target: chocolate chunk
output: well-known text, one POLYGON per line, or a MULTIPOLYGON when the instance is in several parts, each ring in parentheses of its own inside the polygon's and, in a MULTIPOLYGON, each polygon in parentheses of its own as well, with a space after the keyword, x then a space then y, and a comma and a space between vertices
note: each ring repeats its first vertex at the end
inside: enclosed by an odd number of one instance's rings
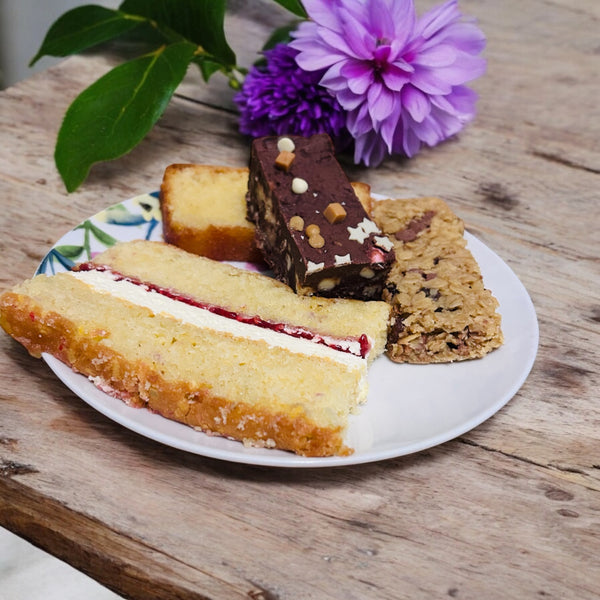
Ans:
POLYGON ((433 218, 435 215, 435 211, 426 211, 423 215, 410 221, 406 228, 398 231, 395 234, 396 239, 403 242, 410 242, 416 240, 419 233, 423 231, 429 227, 433 218))
POLYGON ((404 321, 410 314, 405 313, 395 315, 388 333, 388 344, 396 343, 406 328, 404 321))
POLYGON ((389 281, 385 284, 384 288, 392 297, 399 293, 397 286, 394 282, 389 281))
POLYGON ((424 292, 425 296, 432 299, 433 300, 437 300, 439 299, 441 295, 439 290, 425 287, 422 287, 420 291, 424 292))
POLYGON ((412 268, 405 271, 408 273, 412 272, 416 272, 420 274, 422 278, 426 281, 428 281, 437 277, 437 273, 431 272, 428 273, 422 269, 418 268, 412 268))

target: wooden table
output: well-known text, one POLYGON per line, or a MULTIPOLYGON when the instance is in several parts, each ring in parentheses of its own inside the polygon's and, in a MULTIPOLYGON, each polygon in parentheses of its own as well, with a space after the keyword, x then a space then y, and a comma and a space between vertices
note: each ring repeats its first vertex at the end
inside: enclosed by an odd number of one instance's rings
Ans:
MULTIPOLYGON (((276 469, 223 462, 177 451, 132 433, 94 411, 62 385, 43 362, 32 358, 7 335, 0 335, 0 524, 75 566, 129 599, 195 599, 506 598, 596 599, 600 593, 600 334, 599 246, 600 184, 600 6, 596 0, 463 0, 462 11, 477 17, 488 38, 488 74, 474 84, 480 95, 477 120, 457 138, 409 161, 391 160, 378 169, 348 169, 351 176, 369 182, 374 190, 395 196, 440 195, 446 199, 471 231, 508 263, 528 289, 537 311, 541 333, 538 358, 526 383, 506 407, 475 430, 426 452, 377 463, 329 469, 276 469)), ((125 158, 96 167, 80 191, 68 196, 53 164, 53 147, 63 114, 74 96, 115 62, 108 55, 75 57, 0 94, 0 238, 2 290, 30 275, 53 242, 85 218, 115 202, 158 187, 165 166, 176 161, 245 165, 249 144, 238 134, 229 89, 216 81, 207 87, 190 77, 146 141, 125 158)), ((255 49, 284 15, 256 0, 235 5, 227 23, 240 55, 255 49)), ((421 12, 435 2, 417 1, 421 12)))

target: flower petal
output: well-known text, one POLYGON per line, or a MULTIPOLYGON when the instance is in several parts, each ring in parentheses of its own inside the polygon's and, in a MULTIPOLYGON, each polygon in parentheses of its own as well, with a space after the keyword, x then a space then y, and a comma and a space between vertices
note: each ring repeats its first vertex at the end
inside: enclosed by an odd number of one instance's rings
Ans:
POLYGON ((401 122, 401 109, 402 111, 400 95, 396 93, 393 97, 394 106, 390 115, 386 120, 382 122, 379 130, 379 134, 386 145, 389 153, 391 154, 393 150, 393 144, 396 130, 401 122))
POLYGON ((457 22, 446 28, 443 34, 443 43, 453 45, 457 50, 474 55, 478 54, 486 47, 486 39, 483 31, 472 22, 457 22))
POLYGON ((314 23, 331 30, 343 33, 343 26, 339 19, 339 6, 341 2, 335 0, 331 0, 327 2, 320 0, 303 0, 302 3, 307 13, 314 23))
POLYGON ((374 122, 382 122, 391 115, 395 105, 393 98, 394 94, 382 84, 376 82, 367 90, 367 101, 369 108, 369 112, 374 122))
POLYGON ((343 65, 340 71, 340 75, 345 78, 346 78, 349 89, 356 94, 364 94, 374 82, 374 77, 373 70, 368 64, 363 61, 346 61, 343 65))
POLYGON ((472 118, 475 114, 475 104, 479 95, 475 91, 465 86, 456 86, 450 95, 444 96, 431 96, 430 99, 433 105, 448 112, 454 112, 463 116, 463 118, 472 118))
POLYGON ((376 39, 383 40, 390 40, 395 37, 394 24, 389 4, 384 1, 378 0, 369 0, 365 3, 368 14, 369 28, 376 39))
POLYGON ((443 130, 439 120, 430 115, 427 119, 420 123, 412 122, 410 128, 416 137, 423 143, 431 147, 436 145, 445 138, 443 130))
MULTIPOLYGON (((424 145, 433 146, 459 131, 473 116, 477 95, 464 84, 485 72, 486 61, 479 55, 485 46, 485 36, 472 20, 464 20, 456 0, 447 0, 417 19, 413 0, 305 0, 304 5, 310 17, 292 35, 290 46, 297 51, 298 72, 269 88, 269 97, 275 105, 271 107, 273 116, 283 119, 290 117, 277 103, 294 104, 295 117, 301 129, 327 115, 327 99, 334 100, 344 116, 343 123, 354 140, 356 162, 361 161, 368 165, 378 164, 388 153, 400 152, 412 157, 424 145), (302 78, 298 75, 304 70, 319 78, 318 87, 325 95, 313 111, 311 98, 314 88, 309 85, 299 94, 302 78)), ((254 100, 248 100, 247 106, 265 114, 265 109, 254 105, 254 100)))
POLYGON ((458 8, 458 4, 457 0, 449 0, 442 5, 432 8, 420 17, 416 25, 415 30, 418 34, 427 39, 433 36, 441 29, 460 18, 461 14, 458 8))
POLYGON ((453 64, 457 57, 457 52, 455 48, 447 44, 439 44, 431 48, 422 50, 414 59, 413 64, 417 64, 429 67, 444 67, 453 64))
POLYGON ((345 63, 345 61, 340 61, 326 70, 319 82, 320 85, 333 92, 342 92, 348 89, 347 79, 341 75, 341 70, 345 63))
POLYGON ((460 85, 472 80, 484 74, 486 69, 486 62, 483 58, 466 54, 460 54, 452 65, 436 69, 437 76, 453 86, 460 85))
POLYGON ((370 117, 367 103, 363 102, 357 109, 349 112, 347 118, 347 127, 353 137, 357 137, 373 129, 373 123, 370 117))
POLYGON ((343 18, 343 36, 354 54, 353 55, 360 58, 367 59, 371 58, 377 46, 376 41, 376 36, 366 26, 366 24, 350 16, 345 17, 347 18, 343 18))
POLYGON ((409 158, 417 154, 421 146, 421 142, 407 122, 410 121, 410 117, 403 117, 401 126, 397 127, 393 149, 394 153, 400 153, 404 154, 409 158))
POLYGON ((432 113, 430 121, 428 124, 429 127, 434 128, 434 126, 438 136, 431 141, 426 140, 424 136, 422 138, 428 145, 433 146, 455 134, 462 128, 463 124, 455 115, 442 111, 437 110, 432 113))
POLYGON ((292 133, 303 135, 325 132, 331 136, 337 148, 341 149, 347 145, 350 137, 346 127, 346 113, 330 92, 319 84, 322 73, 302 70, 296 62, 297 51, 285 44, 280 44, 265 53, 266 64, 252 68, 244 80, 241 90, 234 96, 234 100, 240 111, 239 128, 241 132, 255 137, 285 133, 292 133))
POLYGON ((390 7, 391 17, 391 21, 394 25, 394 38, 400 46, 405 46, 409 39, 413 36, 416 20, 416 15, 413 0, 394 0, 390 7))
MULTIPOLYGON (((327 68, 336 63, 347 58, 347 56, 343 54, 334 52, 330 50, 328 51, 315 44, 310 50, 301 51, 296 58, 297 64, 303 69, 307 71, 313 71, 327 68)), ((293 48, 298 49, 294 44, 293 48)))
POLYGON ((406 85, 401 92, 402 105, 408 112, 413 120, 418 123, 423 121, 428 116, 431 111, 431 104, 428 96, 418 89, 411 85, 406 85))
POLYGON ((364 97, 360 95, 353 94, 350 90, 343 90, 336 95, 337 100, 344 110, 353 111, 364 102, 364 97))
POLYGON ((346 31, 342 34, 322 28, 318 31, 321 39, 327 47, 334 48, 338 54, 343 54, 348 57, 357 58, 365 58, 369 56, 369 52, 365 45, 363 38, 360 37, 360 33, 355 32, 355 35, 351 35, 352 32, 346 31))
POLYGON ((391 90, 396 91, 400 91, 404 85, 410 81, 410 73, 414 70, 412 66, 409 65, 410 71, 408 71, 396 65, 397 64, 388 63, 380 72, 381 77, 386 86, 391 90))
POLYGON ((423 92, 429 94, 439 94, 443 95, 452 92, 452 85, 439 73, 439 69, 432 69, 419 65, 415 65, 415 70, 411 77, 411 84, 418 88, 423 92))
POLYGON ((362 162, 368 167, 374 167, 379 165, 387 155, 387 150, 385 145, 381 139, 377 135, 372 132, 368 132, 359 136, 355 140, 355 145, 354 160, 357 164, 362 162))

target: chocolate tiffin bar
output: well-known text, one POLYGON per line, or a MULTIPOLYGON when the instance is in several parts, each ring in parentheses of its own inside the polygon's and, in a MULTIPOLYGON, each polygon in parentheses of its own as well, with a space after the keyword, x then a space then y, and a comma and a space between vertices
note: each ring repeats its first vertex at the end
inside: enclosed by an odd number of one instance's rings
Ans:
POLYGON ((299 294, 351 298, 363 300, 380 299, 385 281, 394 259, 393 244, 371 219, 358 199, 347 177, 335 157, 332 142, 327 134, 318 134, 311 137, 294 136, 261 138, 254 140, 251 153, 247 211, 248 219, 256 224, 256 244, 277 278, 290 286, 299 294))

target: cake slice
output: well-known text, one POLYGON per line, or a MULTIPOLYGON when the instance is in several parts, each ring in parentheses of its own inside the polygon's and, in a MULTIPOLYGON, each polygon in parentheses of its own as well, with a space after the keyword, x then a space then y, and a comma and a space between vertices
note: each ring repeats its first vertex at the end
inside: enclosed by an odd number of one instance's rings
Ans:
MULTIPOLYGON (((248 169, 198 164, 172 164, 165 169, 161 186, 160 201, 163 223, 163 234, 166 241, 190 252, 217 260, 249 262, 262 262, 262 255, 255 245, 255 225, 246 219, 246 194, 248 186, 248 169)), ((371 209, 370 185, 362 182, 352 182, 353 189, 367 212, 371 209)))
MULTIPOLYGON (((166 244, 142 241, 121 244, 73 271, 52 276, 39 275, 0 295, 0 325, 35 357, 47 352, 86 376, 101 389, 135 406, 146 407, 164 416, 202 430, 236 439, 251 445, 284 449, 308 456, 344 455, 350 452, 343 439, 348 417, 367 396, 367 364, 365 338, 325 336, 284 318, 293 311, 282 296, 271 312, 282 317, 277 322, 244 307, 253 305, 252 295, 267 289, 269 280, 277 291, 282 285, 268 278, 187 253, 166 244), (205 296, 201 285, 185 284, 185 278, 202 280, 196 273, 213 274, 222 268, 231 281, 230 292, 238 281, 238 304, 231 304, 218 298, 218 284, 205 296), (209 270, 194 267, 202 263, 210 264, 209 270), (168 273, 181 275, 171 279, 168 273)), ((387 320, 387 311, 380 311, 379 316, 387 320)))
POLYGON ((479 266, 467 246, 464 236, 464 224, 440 198, 405 199, 374 201, 372 216, 381 229, 393 240, 396 259, 385 284, 383 297, 392 307, 391 325, 387 345, 387 352, 392 361, 414 363, 437 363, 479 358, 502 344, 501 317, 496 311, 498 302, 484 285, 479 266))
POLYGON ((160 201, 163 223, 163 234, 166 241, 190 252, 217 260, 223 260, 253 262, 262 262, 262 256, 255 246, 254 239, 254 227, 246 218, 245 196, 248 182, 248 169, 219 166, 187 164, 173 164, 166 168, 160 190, 160 201))
POLYGON ((394 257, 392 243, 369 217, 334 155, 332 142, 326 134, 318 134, 308 138, 299 136, 258 138, 252 143, 247 203, 248 218, 256 224, 256 244, 278 279, 286 283, 299 294, 354 298, 364 300, 379 299, 394 257))
POLYGON ((187 253, 171 245, 140 240, 115 245, 94 258, 91 262, 94 268, 102 268, 167 289, 173 289, 183 296, 249 320, 259 318, 273 328, 285 328, 298 336, 318 338, 323 343, 330 339, 332 344, 345 347, 371 362, 385 351, 390 306, 382 301, 362 302, 357 300, 298 296, 287 286, 265 275, 187 253))

